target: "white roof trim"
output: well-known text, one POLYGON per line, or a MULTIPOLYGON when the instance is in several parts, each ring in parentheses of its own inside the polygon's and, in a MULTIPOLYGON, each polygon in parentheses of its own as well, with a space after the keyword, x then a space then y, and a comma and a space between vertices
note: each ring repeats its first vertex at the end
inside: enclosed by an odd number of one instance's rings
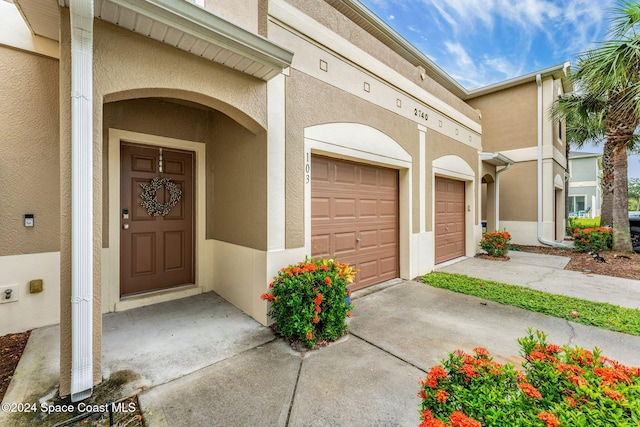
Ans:
POLYGON ((481 152, 481 161, 491 164, 495 166, 506 166, 515 163, 515 161, 504 155, 500 153, 486 152, 481 152))
MULTIPOLYGON (((293 52, 277 45, 265 38, 244 29, 192 3, 181 0, 94 0, 94 16, 97 18, 220 64, 267 81, 279 74, 292 63, 293 52)), ((59 26, 59 17, 57 13, 52 17, 51 11, 52 6, 57 9, 55 2, 39 0, 15 0, 33 34, 57 38, 51 30, 59 26)), ((58 0, 61 6, 68 7, 70 0, 58 0)))

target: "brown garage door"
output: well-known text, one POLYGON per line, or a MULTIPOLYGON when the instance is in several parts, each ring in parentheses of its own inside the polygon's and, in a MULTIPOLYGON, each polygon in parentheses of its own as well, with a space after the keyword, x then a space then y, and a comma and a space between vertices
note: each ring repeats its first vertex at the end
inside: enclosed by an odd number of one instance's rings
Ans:
POLYGON ((465 185, 463 181, 452 180, 440 177, 435 177, 435 203, 436 207, 435 222, 435 262, 436 264, 465 255, 465 185))
POLYGON ((345 161, 312 156, 311 211, 312 257, 331 257, 335 255, 339 261, 348 263, 361 270, 350 288, 354 290, 385 281, 399 276, 398 259, 398 170, 389 169, 345 161))

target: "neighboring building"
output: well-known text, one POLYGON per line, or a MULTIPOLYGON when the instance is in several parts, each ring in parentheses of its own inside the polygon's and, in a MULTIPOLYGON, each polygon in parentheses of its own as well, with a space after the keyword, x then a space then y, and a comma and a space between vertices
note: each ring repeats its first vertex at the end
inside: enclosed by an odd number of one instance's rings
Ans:
POLYGON ((569 163, 568 172, 570 176, 569 180, 568 199, 569 217, 583 217, 594 218, 600 216, 602 195, 600 182, 602 171, 602 154, 581 152, 572 152, 569 153, 569 163))
MULTIPOLYGON (((515 163, 500 175, 499 223, 497 228, 509 231, 512 236, 512 242, 517 244, 534 245, 563 240, 565 227, 565 201, 566 137, 564 128, 551 120, 548 113, 553 102, 560 96, 573 90, 567 75, 568 63, 473 91, 465 98, 468 104, 482 111, 483 134, 482 139, 483 151, 500 153, 515 163)), ((484 181, 493 179, 485 174, 484 181)))
POLYGON ((0 334, 61 322, 61 394, 83 399, 93 383, 101 381, 101 314, 214 291, 265 325, 268 305, 259 298, 279 268, 309 256, 336 256, 362 270, 354 289, 398 277, 409 279, 433 270, 435 264, 477 253, 482 217, 497 218, 519 240, 530 242, 536 220, 536 163, 542 167, 543 236, 548 240, 565 225, 555 212, 563 206, 564 146, 544 111, 564 87, 562 66, 535 75, 470 93, 355 0, 228 0, 198 2, 206 8, 181 0, 89 0, 67 1, 15 0, 15 4, 0 1, 0 130, 0 178, 4 190, 0 210, 0 286, 18 287, 19 300, 0 305, 0 334), (482 211, 482 182, 497 182, 501 174, 501 186, 487 184, 486 197, 499 201, 499 216, 490 203, 482 211), (29 293, 30 280, 44 279, 44 291, 29 293), (34 226, 25 227, 25 215, 33 215, 34 226), (536 143, 542 147, 542 159, 535 160, 536 143), (503 175, 495 170, 511 165, 503 175))

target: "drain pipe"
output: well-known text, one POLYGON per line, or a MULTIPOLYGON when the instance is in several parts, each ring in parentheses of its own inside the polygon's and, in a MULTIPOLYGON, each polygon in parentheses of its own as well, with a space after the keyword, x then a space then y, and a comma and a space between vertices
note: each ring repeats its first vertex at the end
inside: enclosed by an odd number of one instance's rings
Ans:
POLYGON ((496 170, 495 175, 495 220, 496 226, 495 224, 496 231, 499 231, 499 218, 500 218, 499 214, 500 204, 500 174, 508 170, 513 163, 507 163, 505 167, 499 170, 496 170))
POLYGON ((561 243, 547 240, 543 238, 543 153, 543 90, 541 73, 536 75, 537 93, 538 97, 537 102, 538 106, 537 111, 537 209, 537 238, 540 243, 547 245, 566 249, 570 249, 570 247, 561 243))
POLYGON ((71 35, 71 162, 71 202, 72 206, 71 231, 71 269, 72 281, 71 285, 72 333, 71 401, 76 402, 91 396, 93 384, 93 343, 92 339, 93 321, 93 167, 93 104, 92 89, 93 41, 93 21, 94 15, 93 0, 69 0, 71 35))

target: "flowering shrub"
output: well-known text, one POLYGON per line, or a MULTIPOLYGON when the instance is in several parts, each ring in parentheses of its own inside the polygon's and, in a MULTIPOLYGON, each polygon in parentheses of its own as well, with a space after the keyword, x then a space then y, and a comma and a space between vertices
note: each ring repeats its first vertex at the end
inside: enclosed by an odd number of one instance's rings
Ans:
POLYGON ((502 365, 493 361, 486 349, 479 347, 470 355, 458 350, 439 366, 434 366, 420 383, 421 387, 418 394, 422 398, 420 427, 509 427, 513 426, 540 427, 598 427, 613 426, 639 427, 640 421, 640 368, 625 366, 614 360, 601 356, 598 350, 590 351, 575 347, 562 347, 546 343, 546 335, 538 330, 535 334, 530 329, 527 336, 518 340, 524 360, 524 373, 509 365, 502 365))
POLYGON ((483 234, 480 243, 481 248, 487 252, 490 256, 497 257, 502 257, 508 252, 509 248, 509 244, 511 237, 509 233, 505 231, 496 231, 494 232, 487 232, 483 234))
POLYGON ((325 340, 333 341, 343 335, 347 328, 346 317, 351 317, 350 291, 346 286, 352 282, 357 271, 350 267, 349 264, 341 263, 334 259, 324 259, 320 260, 308 259, 303 262, 281 269, 269 286, 271 292, 262 294, 260 298, 272 302, 268 314, 274 319, 277 332, 286 338, 302 341, 306 347, 313 348, 318 341, 325 340))
POLYGON ((578 252, 599 252, 611 249, 612 241, 612 228, 599 227, 597 228, 576 228, 573 233, 574 243, 574 249, 578 252))

